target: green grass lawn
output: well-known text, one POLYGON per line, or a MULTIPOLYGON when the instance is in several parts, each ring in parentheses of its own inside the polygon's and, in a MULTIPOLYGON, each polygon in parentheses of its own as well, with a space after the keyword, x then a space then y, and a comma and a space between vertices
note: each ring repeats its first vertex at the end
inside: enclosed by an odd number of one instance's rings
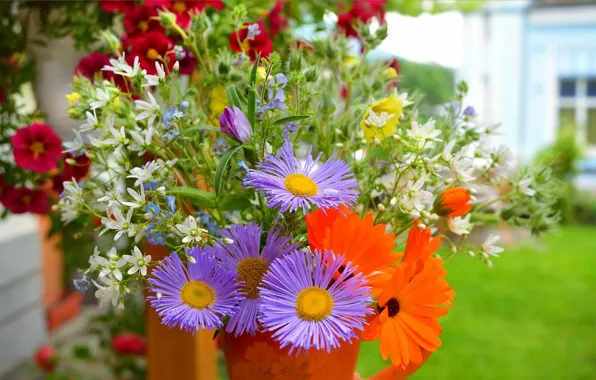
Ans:
MULTIPOLYGON (((517 379, 557 380, 596 379, 596 228, 566 228, 551 234, 533 246, 525 244, 516 249, 510 248, 505 250, 490 270, 481 261, 463 255, 452 258, 445 264, 449 272, 448 280, 457 293, 453 307, 447 316, 442 319, 443 333, 443 345, 412 378, 433 380, 450 379, 464 380, 517 379)), ((362 347, 358 367, 361 376, 369 376, 384 366, 376 343, 368 343, 362 347)))

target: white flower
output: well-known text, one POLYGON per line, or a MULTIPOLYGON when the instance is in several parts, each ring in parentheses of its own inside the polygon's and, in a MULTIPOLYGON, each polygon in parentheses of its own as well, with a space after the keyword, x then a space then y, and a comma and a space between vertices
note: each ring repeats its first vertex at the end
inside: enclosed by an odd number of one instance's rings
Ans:
POLYGON ((83 131, 88 131, 96 129, 98 126, 98 121, 95 112, 95 110, 93 110, 93 114, 87 110, 86 114, 87 118, 87 123, 85 123, 80 126, 80 130, 83 131))
POLYGON ((100 300, 100 307, 104 307, 107 303, 111 303, 115 307, 117 306, 120 295, 119 286, 118 282, 114 281, 114 279, 107 277, 100 277, 98 280, 103 283, 103 286, 92 280, 97 289, 94 296, 100 300))
POLYGON ((503 248, 493 245, 501 238, 499 236, 495 235, 490 235, 482 245, 481 247, 484 254, 492 256, 498 257, 498 254, 504 250, 503 248))
POLYGON ((369 111, 367 119, 365 120, 365 124, 372 127, 383 128, 386 124, 394 115, 386 112, 381 112, 377 114, 371 109, 369 109, 369 111))
POLYGON ((406 185, 406 188, 399 201, 400 208, 405 212, 409 213, 416 216, 419 216, 425 205, 430 205, 433 201, 433 197, 432 193, 422 189, 425 179, 426 178, 422 177, 415 182, 415 183, 410 179, 406 185))
POLYGON ((491 156, 498 168, 505 169, 513 166, 513 155, 511 151, 508 147, 502 145, 495 148, 491 154, 491 156))
POLYGON ((472 176, 474 169, 472 160, 465 158, 460 155, 456 155, 456 157, 452 160, 450 164, 450 168, 458 181, 465 183, 467 183, 472 181, 476 178, 472 176))
POLYGON ((531 177, 527 176, 520 180, 518 184, 518 188, 521 193, 531 197, 535 195, 536 191, 534 189, 530 188, 530 184, 531 184, 533 179, 531 177))
POLYGON ((136 231, 132 222, 131 222, 134 211, 134 208, 130 208, 127 213, 125 218, 119 208, 108 209, 109 218, 102 218, 102 223, 106 228, 99 234, 101 235, 109 229, 118 231, 114 237, 114 241, 118 240, 125 232, 128 232, 131 237, 130 231, 136 231))
POLYGON ((447 162, 451 162, 451 161, 454 157, 452 154, 452 150, 456 142, 455 138, 448 143, 446 144, 445 145, 441 154, 441 158, 445 161, 447 162))
POLYGON ((181 242, 186 243, 194 241, 199 242, 202 240, 202 234, 206 233, 207 231, 199 227, 198 227, 196 219, 192 216, 188 216, 188 217, 183 224, 177 224, 176 227, 181 234, 185 235, 181 242))
POLYGON ((135 77, 140 71, 140 63, 138 57, 139 56, 135 57, 132 68, 126 61, 125 58, 124 52, 118 59, 110 59, 109 61, 111 66, 107 65, 102 68, 102 70, 107 71, 111 71, 115 74, 128 77, 135 77))
POLYGON ((126 261, 115 254, 115 248, 109 260, 103 257, 99 256, 97 258, 102 268, 101 272, 99 274, 99 278, 111 275, 120 282, 122 280, 123 276, 120 270, 126 263, 126 261))
POLYGON ((90 265, 88 269, 85 272, 85 274, 95 271, 97 268, 101 268, 102 266, 97 258, 101 258, 99 250, 100 249, 96 246, 94 249, 94 255, 90 256, 88 261, 90 265))
POLYGON ((146 78, 147 83, 142 85, 142 87, 155 86, 159 85, 161 83, 165 83, 165 75, 166 77, 165 71, 163 67, 160 63, 156 61, 155 65, 158 75, 145 75, 145 80, 146 78))
POLYGON ((114 208, 119 204, 119 199, 120 193, 117 187, 112 187, 105 192, 103 196, 97 199, 98 202, 108 202, 108 206, 107 206, 109 209, 114 208))
MULTIPOLYGON (((119 155, 124 147, 129 144, 129 140, 126 136, 126 131, 123 125, 119 130, 113 127, 113 118, 108 129, 108 138, 104 138, 100 143, 102 147, 115 147, 114 154, 119 155)), ((91 143, 94 145, 99 140, 95 140, 91 143)), ((106 126, 108 123, 106 120, 106 126)))
POLYGON ((71 181, 67 181, 63 182, 64 191, 61 196, 64 199, 68 202, 74 204, 82 203, 83 195, 83 190, 74 179, 71 181))
POLYGON ((412 121, 411 127, 407 132, 407 136, 419 142, 417 145, 419 149, 423 147, 427 142, 432 140, 436 140, 436 137, 440 135, 441 131, 435 128, 435 122, 432 118, 428 122, 421 126, 415 121, 412 121))
POLYGON ((62 143, 65 149, 64 152, 70 153, 76 156, 84 154, 85 150, 85 142, 81 135, 79 131, 73 130, 75 137, 70 141, 66 141, 62 143))
POLYGON ((133 266, 129 269, 127 273, 131 275, 139 271, 143 277, 147 275, 147 266, 151 261, 151 255, 144 256, 136 245, 133 249, 133 255, 123 255, 123 259, 124 259, 133 266))
POLYGON ((135 120, 140 121, 148 118, 148 125, 151 126, 160 113, 160 108, 152 94, 149 91, 147 94, 151 103, 141 100, 136 100, 135 103, 138 109, 145 110, 139 114, 135 118, 135 120))
POLYGON ((132 208, 139 208, 143 207, 146 203, 145 198, 145 194, 143 186, 140 186, 140 192, 138 192, 130 188, 127 188, 127 191, 130 196, 134 199, 134 202, 122 202, 123 204, 132 208))
POLYGON ((96 88, 96 100, 90 103, 91 108, 94 110, 98 108, 104 107, 110 100, 111 98, 110 93, 106 90, 100 88, 96 88))
POLYGON ((458 235, 466 235, 470 233, 472 228, 472 224, 470 222, 471 214, 466 215, 468 216, 462 217, 448 218, 447 221, 449 230, 454 233, 458 235))
POLYGON ((147 151, 148 151, 153 140, 154 128, 150 127, 142 130, 138 128, 135 130, 130 130, 129 133, 133 138, 134 142, 129 145, 129 150, 133 151, 137 151, 139 156, 143 155, 147 151))
POLYGON ((126 178, 135 178, 137 179, 134 184, 134 186, 139 186, 143 183, 153 181, 153 172, 160 167, 156 161, 152 161, 147 163, 142 167, 136 167, 130 170, 131 175, 126 178))
POLYGON ((412 102, 407 100, 408 94, 409 93, 405 92, 403 93, 398 95, 398 97, 402 102, 402 107, 404 108, 414 103, 412 102))

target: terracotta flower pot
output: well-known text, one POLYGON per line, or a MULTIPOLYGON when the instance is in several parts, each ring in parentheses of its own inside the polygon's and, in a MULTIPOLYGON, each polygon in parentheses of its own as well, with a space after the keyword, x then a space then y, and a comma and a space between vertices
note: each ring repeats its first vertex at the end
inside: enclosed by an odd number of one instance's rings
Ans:
POLYGON ((48 331, 51 332, 79 315, 81 311, 84 298, 83 294, 79 292, 73 292, 75 293, 70 293, 56 302, 47 309, 47 321, 48 331))
MULTIPOLYGON (((250 380, 257 379, 268 380, 285 379, 308 380, 356 380, 362 378, 355 373, 360 344, 359 340, 344 342, 338 349, 333 349, 328 353, 323 350, 312 350, 289 354, 289 348, 280 348, 278 343, 274 341, 270 333, 258 333, 254 335, 244 334, 236 337, 232 334, 222 332, 219 336, 230 380, 250 380)), ((391 365, 383 369, 368 380, 404 380, 417 370, 429 357, 430 353, 425 350, 422 363, 418 364, 411 363, 404 369, 391 365)))
POLYGON ((220 340, 222 349, 225 357, 229 380, 247 380, 260 379, 264 380, 285 379, 318 380, 353 380, 359 348, 359 340, 343 344, 338 349, 334 349, 329 353, 323 350, 312 350, 289 354, 289 348, 280 349, 278 343, 274 341, 269 333, 258 333, 254 335, 244 334, 236 337, 232 334, 221 333, 220 340))

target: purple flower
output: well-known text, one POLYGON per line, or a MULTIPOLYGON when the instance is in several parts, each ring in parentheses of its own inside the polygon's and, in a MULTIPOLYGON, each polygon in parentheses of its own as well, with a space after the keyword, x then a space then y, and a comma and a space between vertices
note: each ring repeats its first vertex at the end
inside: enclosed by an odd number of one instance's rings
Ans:
POLYGON ((463 114, 464 115, 470 117, 474 117, 477 115, 474 107, 472 106, 468 106, 464 109, 463 114))
POLYGON ((177 254, 173 253, 162 261, 153 272, 154 277, 148 280, 151 285, 150 291, 158 294, 147 298, 160 316, 163 324, 172 327, 178 327, 183 330, 190 331, 219 328, 223 326, 221 318, 234 313, 237 308, 237 304, 244 298, 240 293, 236 274, 232 271, 221 266, 215 258, 199 247, 194 247, 187 253, 196 260, 195 264, 188 263, 186 267, 177 254))
POLYGON ((271 100, 276 98, 279 102, 283 102, 285 100, 285 96, 283 88, 287 85, 287 79, 284 74, 280 73, 269 79, 268 84, 270 87, 268 91, 268 98, 271 100), (275 90, 275 95, 273 94, 275 90))
POLYGON ((265 160, 257 165, 257 170, 251 170, 244 180, 244 185, 251 187, 263 193, 268 202, 269 207, 281 207, 281 214, 289 209, 292 213, 301 207, 305 214, 312 205, 328 208, 337 208, 340 204, 351 205, 356 201, 358 194, 356 181, 348 165, 343 160, 334 160, 334 157, 319 165, 320 153, 317 158, 313 160, 310 149, 304 162, 299 161, 293 154, 292 143, 287 139, 276 156, 268 155, 265 160))
POLYGON ((237 272, 239 280, 243 284, 243 288, 246 298, 240 303, 238 311, 231 317, 226 328, 226 332, 233 332, 237 335, 247 332, 253 335, 258 329, 257 318, 261 301, 258 288, 261 284, 261 279, 268 271, 271 264, 279 257, 283 257, 297 249, 298 244, 291 244, 291 237, 282 235, 279 230, 272 230, 268 233, 265 245, 261 251, 261 242, 262 227, 253 222, 246 226, 237 224, 232 225, 229 230, 222 230, 222 236, 233 241, 230 245, 219 241, 213 248, 216 257, 221 260, 224 266, 237 272))
POLYGON ((357 337, 355 330, 362 330, 366 321, 366 315, 374 313, 369 306, 372 301, 368 284, 362 274, 356 272, 356 268, 342 256, 336 256, 330 251, 312 253, 299 251, 274 262, 269 271, 263 278, 263 284, 260 289, 262 300, 259 320, 264 330, 273 332, 272 337, 279 342, 281 347, 290 346, 290 351, 310 348, 330 350, 340 345, 340 341, 347 341, 357 337))
POLYGON ((262 34, 259 26, 259 24, 254 23, 256 24, 251 24, 247 26, 247 35, 246 39, 249 40, 254 40, 255 36, 262 34))
POLYGON ((220 124, 222 132, 223 132, 240 142, 245 143, 249 142, 252 134, 252 128, 247 118, 240 108, 235 106, 225 107, 223 114, 220 115, 220 124))

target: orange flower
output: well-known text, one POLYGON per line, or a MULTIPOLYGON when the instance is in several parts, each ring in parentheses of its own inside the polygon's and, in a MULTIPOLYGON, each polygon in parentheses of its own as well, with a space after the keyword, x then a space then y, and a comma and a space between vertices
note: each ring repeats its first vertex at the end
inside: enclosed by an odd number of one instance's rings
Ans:
POLYGON ((439 236, 432 238, 430 228, 421 229, 416 225, 410 229, 406 245, 405 251, 402 262, 413 264, 415 269, 415 273, 419 272, 430 257, 439 248, 441 240, 439 236))
POLYGON ((471 198, 468 190, 461 187, 456 187, 445 190, 437 199, 434 206, 434 211, 439 215, 451 218, 462 216, 469 212, 473 206, 469 203, 471 198))
POLYGON ((394 267, 393 277, 382 286, 382 292, 377 300, 380 313, 363 332, 363 338, 367 340, 380 339, 380 348, 383 359, 389 357, 394 365, 404 368, 410 363, 418 364, 422 363, 424 350, 434 352, 441 344, 440 335, 442 330, 438 321, 438 317, 445 315, 448 311, 442 306, 449 301, 449 287, 443 278, 446 274, 440 258, 429 259, 419 273, 415 274, 415 265, 403 262, 394 267))
POLYGON ((393 251, 395 245, 394 241, 395 235, 384 232, 386 228, 384 224, 373 225, 373 215, 367 215, 363 220, 355 213, 351 212, 343 206, 340 210, 325 209, 325 211, 320 209, 306 216, 306 222, 308 233, 308 239, 312 250, 331 250, 336 254, 343 254, 347 260, 358 266, 358 271, 369 278, 370 283, 374 286, 374 282, 371 277, 376 277, 399 259, 401 254, 393 251))

